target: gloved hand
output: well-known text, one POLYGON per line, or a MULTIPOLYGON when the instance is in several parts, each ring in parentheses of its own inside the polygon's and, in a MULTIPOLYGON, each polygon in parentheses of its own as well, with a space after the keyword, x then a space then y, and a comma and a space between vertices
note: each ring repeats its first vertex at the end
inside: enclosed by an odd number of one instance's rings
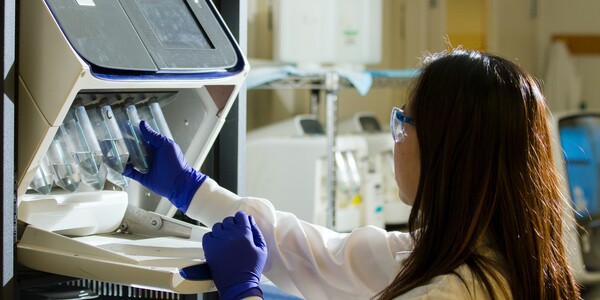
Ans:
POLYGON ((259 287, 260 278, 267 258, 267 248, 263 237, 252 217, 248 215, 243 211, 238 211, 234 217, 226 217, 222 223, 216 223, 213 227, 211 232, 205 234, 203 238, 203 245, 206 261, 210 268, 214 282, 223 300, 236 300, 251 296, 262 296, 262 292, 259 287))
POLYGON ((179 210, 186 212, 189 205, 195 193, 205 180, 206 176, 188 165, 180 148, 174 141, 156 132, 143 120, 139 124, 142 137, 147 144, 152 163, 147 174, 143 174, 137 171, 129 164, 125 168, 123 175, 131 178, 137 181, 154 192, 169 199, 179 210))

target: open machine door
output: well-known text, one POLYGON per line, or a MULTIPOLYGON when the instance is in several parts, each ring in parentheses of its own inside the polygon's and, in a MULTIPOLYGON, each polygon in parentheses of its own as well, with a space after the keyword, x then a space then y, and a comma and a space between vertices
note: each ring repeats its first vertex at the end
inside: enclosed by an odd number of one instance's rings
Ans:
POLYGON ((210 277, 189 279, 180 269, 192 266, 205 266, 200 239, 207 229, 172 219, 176 210, 168 201, 120 175, 124 164, 131 163, 141 172, 148 164, 144 143, 139 140, 139 121, 144 120, 180 145, 190 165, 199 169, 220 130, 249 70, 246 59, 210 0, 28 0, 20 2, 20 60, 17 144, 19 150, 17 171, 18 193, 18 218, 22 229, 17 246, 18 263, 33 269, 62 275, 185 294, 199 293, 215 289, 210 277))

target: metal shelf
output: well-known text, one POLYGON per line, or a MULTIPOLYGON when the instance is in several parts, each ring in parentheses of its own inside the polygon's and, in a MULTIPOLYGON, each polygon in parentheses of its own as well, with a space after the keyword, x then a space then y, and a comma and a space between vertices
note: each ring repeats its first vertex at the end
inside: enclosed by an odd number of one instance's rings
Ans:
MULTIPOLYGON (((281 79, 275 80, 250 89, 295 89, 318 90, 326 90, 326 74, 322 75, 315 75, 307 76, 291 75, 281 79)), ((402 88, 407 86, 412 82, 413 78, 399 77, 387 77, 373 76, 373 80, 371 88, 402 88)), ((339 89, 355 88, 347 78, 340 77, 339 82, 339 89)))
MULTIPOLYGON (((336 149, 335 138, 337 131, 337 104, 339 91, 342 89, 354 88, 353 84, 334 70, 318 75, 290 75, 250 88, 253 89, 269 89, 278 90, 287 89, 310 90, 313 101, 312 114, 316 113, 315 97, 317 100, 320 94, 319 91, 325 91, 324 95, 326 102, 326 134, 328 151, 327 162, 328 173, 327 188, 327 218, 326 223, 328 228, 333 229, 335 226, 335 196, 336 176, 335 157, 336 149)), ((372 75, 372 81, 371 88, 402 88, 408 86, 412 81, 413 77, 398 77, 380 76, 372 75)))

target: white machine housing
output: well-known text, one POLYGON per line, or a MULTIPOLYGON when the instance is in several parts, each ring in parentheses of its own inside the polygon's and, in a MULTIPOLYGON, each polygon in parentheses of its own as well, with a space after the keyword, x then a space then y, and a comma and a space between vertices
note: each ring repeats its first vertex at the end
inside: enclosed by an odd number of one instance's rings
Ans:
MULTIPOLYGON (((583 202, 591 201, 596 203, 582 203, 581 199, 575 199, 592 195, 584 195, 579 182, 570 182, 569 175, 579 176, 576 174, 568 174, 567 165, 573 158, 565 157, 573 154, 567 148, 575 149, 583 155, 587 161, 595 164, 591 166, 596 175, 600 174, 600 166, 596 163, 600 156, 599 148, 592 146, 592 153, 586 152, 586 147, 577 143, 592 143, 597 140, 597 136, 590 139, 586 138, 571 141, 572 145, 564 145, 563 142, 569 142, 561 138, 561 122, 584 117, 594 119, 600 125, 600 112, 584 111, 559 112, 550 117, 550 127, 552 132, 554 145, 553 152, 556 167, 560 175, 564 194, 569 201, 565 205, 565 221, 564 225, 567 253, 577 281, 585 286, 589 296, 594 299, 598 296, 597 286, 600 281, 600 234, 598 230, 598 215, 593 212, 593 207, 586 207, 590 205, 598 206, 598 199, 589 199, 583 202), (590 215, 585 211, 590 210, 590 215)), ((583 180, 587 181, 587 186, 597 189, 598 183, 596 182, 597 176, 590 176, 586 174, 581 174, 583 180)))
MULTIPOLYGON (((291 119, 263 127, 248 133, 247 140, 247 150, 246 187, 248 195, 265 198, 271 201, 277 210, 293 213, 299 218, 305 221, 325 226, 327 222, 327 183, 328 175, 327 158, 328 152, 327 139, 319 122, 313 115, 299 115, 291 119)), ((357 136, 336 136, 336 156, 335 224, 333 229, 340 231, 350 231, 355 228, 366 225, 383 226, 382 206, 371 199, 381 199, 379 178, 367 177, 367 145, 365 139, 357 136), (379 214, 368 215, 364 213, 367 208, 379 214)))
POLYGON ((378 174, 382 177, 382 192, 383 210, 385 218, 385 224, 389 226, 406 226, 412 207, 406 204, 400 200, 398 188, 395 178, 394 171, 394 159, 393 155, 394 143, 389 130, 383 130, 375 114, 371 112, 359 112, 346 119, 340 121, 338 127, 341 134, 352 134, 361 136, 366 139, 368 147, 368 161, 373 173, 378 174))
MULTIPOLYGON (((105 21, 94 13, 113 7, 140 5, 130 1, 77 1, 27 0, 20 3, 20 29, 18 127, 18 150, 17 182, 18 220, 25 224, 17 245, 17 255, 19 263, 33 269, 61 275, 185 294, 196 294, 215 289, 212 280, 190 280, 179 273, 181 268, 204 263, 200 237, 207 229, 172 219, 176 209, 165 199, 161 199, 132 180, 126 192, 117 190, 81 191, 72 194, 55 190, 48 195, 35 194, 26 189, 72 104, 76 98, 125 97, 157 97, 176 141, 184 151, 186 160, 195 168, 200 168, 219 132, 249 70, 249 65, 211 1, 172 0, 155 3, 169 8, 190 7, 190 12, 179 17, 197 21, 211 40, 215 32, 220 35, 219 41, 213 40, 212 51, 225 44, 233 60, 218 67, 200 60, 190 60, 188 69, 186 60, 177 60, 178 50, 172 55, 156 47, 151 49, 150 44, 159 45, 155 39, 146 36, 146 44, 134 39, 117 40, 108 47, 123 45, 130 50, 137 44, 142 51, 129 53, 132 59, 103 61, 105 53, 99 53, 96 62, 91 56, 97 48, 85 45, 99 39, 118 39, 120 33, 133 29, 108 23, 95 27, 90 23, 105 21), (144 56, 156 69, 142 67, 120 67, 144 56), (68 28, 83 31, 80 40, 68 33, 68 28), (78 12, 87 22, 73 23, 71 17, 78 12), (70 5, 61 11, 61 5, 70 5)), ((105 15, 121 14, 125 24, 135 18, 118 9, 105 15)), ((152 31, 138 30, 138 39, 152 31)), ((135 20, 159 21, 148 17, 135 20)))
POLYGON ((302 65, 314 65, 327 64, 364 67, 364 65, 379 63, 381 59, 382 37, 382 0, 307 0, 303 1, 291 0, 278 0, 273 2, 274 56, 276 60, 295 63, 302 65))

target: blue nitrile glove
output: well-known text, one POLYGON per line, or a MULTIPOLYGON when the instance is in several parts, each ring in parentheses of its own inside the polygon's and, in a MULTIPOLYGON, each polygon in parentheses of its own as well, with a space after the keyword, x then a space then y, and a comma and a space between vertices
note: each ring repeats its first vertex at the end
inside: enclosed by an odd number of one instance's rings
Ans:
POLYGON ((238 211, 234 217, 226 217, 222 223, 216 223, 213 227, 211 232, 205 234, 203 238, 203 247, 206 260, 212 274, 214 282, 223 300, 236 300, 251 296, 262 296, 262 292, 259 286, 260 279, 267 257, 267 248, 263 237, 252 217, 248 215, 243 211, 238 211))
POLYGON ((168 199, 181 211, 186 212, 189 205, 194 195, 198 189, 205 180, 206 176, 188 165, 180 148, 174 141, 156 132, 143 120, 139 124, 142 137, 147 144, 152 163, 147 174, 143 174, 137 171, 128 163, 122 175, 132 178, 154 192, 168 199))

